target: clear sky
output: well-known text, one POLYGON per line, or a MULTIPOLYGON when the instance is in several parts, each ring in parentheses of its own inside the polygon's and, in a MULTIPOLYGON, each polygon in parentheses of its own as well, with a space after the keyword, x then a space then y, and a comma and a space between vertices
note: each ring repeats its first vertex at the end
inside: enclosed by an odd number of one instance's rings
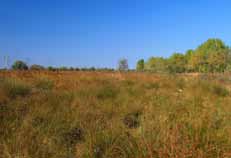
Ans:
POLYGON ((190 48, 194 48, 209 38, 214 37, 222 38, 226 44, 231 45, 231 0, 0 0, 0 66, 3 66, 3 55, 9 55, 11 64, 16 59, 23 60, 30 64, 34 63, 43 65, 62 66, 87 67, 93 66, 98 67, 116 67, 119 58, 127 58, 129 63, 130 68, 134 68, 137 60, 141 58, 147 59, 152 56, 160 56, 167 57, 174 52, 183 52, 190 48))

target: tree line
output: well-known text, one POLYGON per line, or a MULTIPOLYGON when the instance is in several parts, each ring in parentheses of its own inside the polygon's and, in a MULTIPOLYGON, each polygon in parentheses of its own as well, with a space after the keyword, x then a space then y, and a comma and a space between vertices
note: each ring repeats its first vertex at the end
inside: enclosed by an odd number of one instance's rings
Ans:
POLYGON ((208 40, 200 45, 194 50, 192 49, 188 50, 184 53, 173 53, 169 58, 157 57, 151 57, 146 61, 145 62, 142 58, 138 61, 136 66, 136 70, 141 71, 149 71, 161 73, 163 72, 174 73, 198 72, 202 73, 215 72, 220 72, 231 71, 231 51, 230 47, 225 44, 222 40, 218 39, 208 39, 208 40))
POLYGON ((14 62, 11 67, 12 70, 29 70, 40 71, 44 70, 53 71, 114 71, 114 69, 110 68, 103 68, 87 67, 80 68, 78 67, 65 67, 67 66, 55 67, 51 66, 45 67, 41 65, 35 64, 34 64, 30 66, 28 66, 26 62, 19 60, 18 60, 14 62))
MULTIPOLYGON (((106 68, 108 67, 103 68, 87 67, 80 68, 78 67, 65 67, 67 66, 55 67, 51 66, 45 67, 41 65, 35 64, 28 66, 26 62, 20 60, 16 60, 11 67, 12 70, 41 70, 58 71, 115 71, 115 69, 111 68, 106 68)), ((128 69, 128 63, 127 59, 123 58, 124 59, 120 59, 118 63, 118 66, 117 70, 122 71, 133 71, 128 69)))
MULTIPOLYGON (((226 72, 231 72, 231 48, 227 45, 220 39, 211 38, 197 47, 195 50, 191 49, 187 50, 185 53, 173 53, 170 57, 166 58, 162 57, 151 57, 146 61, 143 59, 138 60, 136 66, 136 71, 148 71, 158 73, 184 73, 197 72, 201 73, 226 72)), ((86 67, 82 68, 66 67, 65 66, 59 67, 53 67, 51 66, 45 67, 41 65, 34 64, 29 67, 24 61, 17 60, 12 65, 11 69, 16 70, 38 70, 61 71, 116 71, 112 68, 104 68, 86 67)), ((122 71, 134 71, 128 68, 128 60, 124 58, 119 60, 117 70, 122 71)))

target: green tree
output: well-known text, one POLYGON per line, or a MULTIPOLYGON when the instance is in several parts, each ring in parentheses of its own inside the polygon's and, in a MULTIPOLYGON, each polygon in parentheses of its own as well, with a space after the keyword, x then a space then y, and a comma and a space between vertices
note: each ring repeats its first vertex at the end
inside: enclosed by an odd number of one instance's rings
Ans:
POLYGON ((144 69, 144 59, 140 59, 137 63, 136 68, 136 70, 141 71, 145 70, 144 69))
POLYGON ((30 70, 44 70, 45 68, 43 66, 35 64, 34 64, 30 66, 30 70))
POLYGON ((27 70, 28 68, 27 64, 25 62, 18 60, 14 62, 12 66, 12 69, 15 70, 27 70))
POLYGON ((186 67, 187 61, 184 54, 179 53, 175 53, 167 60, 169 61, 168 64, 168 68, 169 72, 174 73, 181 73, 186 71, 186 67))
POLYGON ((192 58, 192 56, 193 56, 195 51, 191 49, 187 50, 185 54, 186 64, 186 71, 189 72, 193 72, 194 70, 191 62, 192 58))
POLYGON ((192 69, 197 72, 206 72, 207 70, 207 65, 208 65, 207 61, 203 55, 202 53, 195 53, 191 58, 190 62, 189 63, 189 67, 190 65, 192 69))
POLYGON ((145 69, 151 71, 156 72, 160 72, 158 73, 162 72, 166 72, 167 64, 166 58, 165 60, 163 57, 151 57, 145 64, 145 69))
POLYGON ((49 66, 46 68, 50 71, 56 71, 57 69, 57 68, 50 66, 49 66))
POLYGON ((118 63, 118 70, 121 71, 127 71, 128 69, 128 63, 127 59, 120 59, 118 63))
POLYGON ((225 67, 226 63, 227 65, 227 60, 226 60, 222 58, 226 58, 226 54, 229 52, 229 48, 225 45, 223 41, 219 39, 208 39, 208 40, 199 46, 195 51, 195 52, 192 57, 190 62, 194 69, 199 72, 206 72, 223 71, 219 69, 224 69, 221 67, 225 67), (213 64, 219 64, 218 68, 213 64))
POLYGON ((221 50, 213 52, 212 52, 208 55, 208 59, 209 71, 212 72, 224 72, 224 71, 226 68, 228 64, 228 51, 226 50, 221 50))
POLYGON ((61 71, 67 71, 69 69, 65 66, 62 66, 58 69, 61 71))

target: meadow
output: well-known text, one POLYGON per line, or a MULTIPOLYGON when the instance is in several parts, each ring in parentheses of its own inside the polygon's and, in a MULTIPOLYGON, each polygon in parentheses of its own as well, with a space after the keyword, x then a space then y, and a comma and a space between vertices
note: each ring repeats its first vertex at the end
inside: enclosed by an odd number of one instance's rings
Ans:
POLYGON ((231 157, 231 75, 227 74, 159 74, 144 72, 100 72, 62 71, 58 72, 42 71, 1 71, 0 76, 0 158, 7 158, 226 158, 231 157))

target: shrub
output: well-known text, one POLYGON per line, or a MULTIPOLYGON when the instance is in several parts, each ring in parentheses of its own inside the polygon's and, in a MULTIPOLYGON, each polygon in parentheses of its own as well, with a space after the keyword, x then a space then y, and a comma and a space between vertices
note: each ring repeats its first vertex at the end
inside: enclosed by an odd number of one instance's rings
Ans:
POLYGON ((67 67, 63 66, 58 69, 61 71, 67 71, 69 69, 67 67))
POLYGON ((44 70, 45 68, 44 67, 40 65, 35 64, 30 66, 30 70, 44 70))
POLYGON ((75 71, 79 71, 81 69, 77 67, 76 66, 75 71))
POLYGON ((90 66, 89 71, 96 71, 96 68, 95 67, 91 67, 90 66))
POLYGON ((21 61, 18 60, 17 62, 16 60, 12 66, 12 69, 15 70, 27 70, 28 68, 27 64, 25 62, 21 61))
POLYGON ((50 71, 57 71, 57 68, 50 66, 49 66, 46 68, 50 71))

